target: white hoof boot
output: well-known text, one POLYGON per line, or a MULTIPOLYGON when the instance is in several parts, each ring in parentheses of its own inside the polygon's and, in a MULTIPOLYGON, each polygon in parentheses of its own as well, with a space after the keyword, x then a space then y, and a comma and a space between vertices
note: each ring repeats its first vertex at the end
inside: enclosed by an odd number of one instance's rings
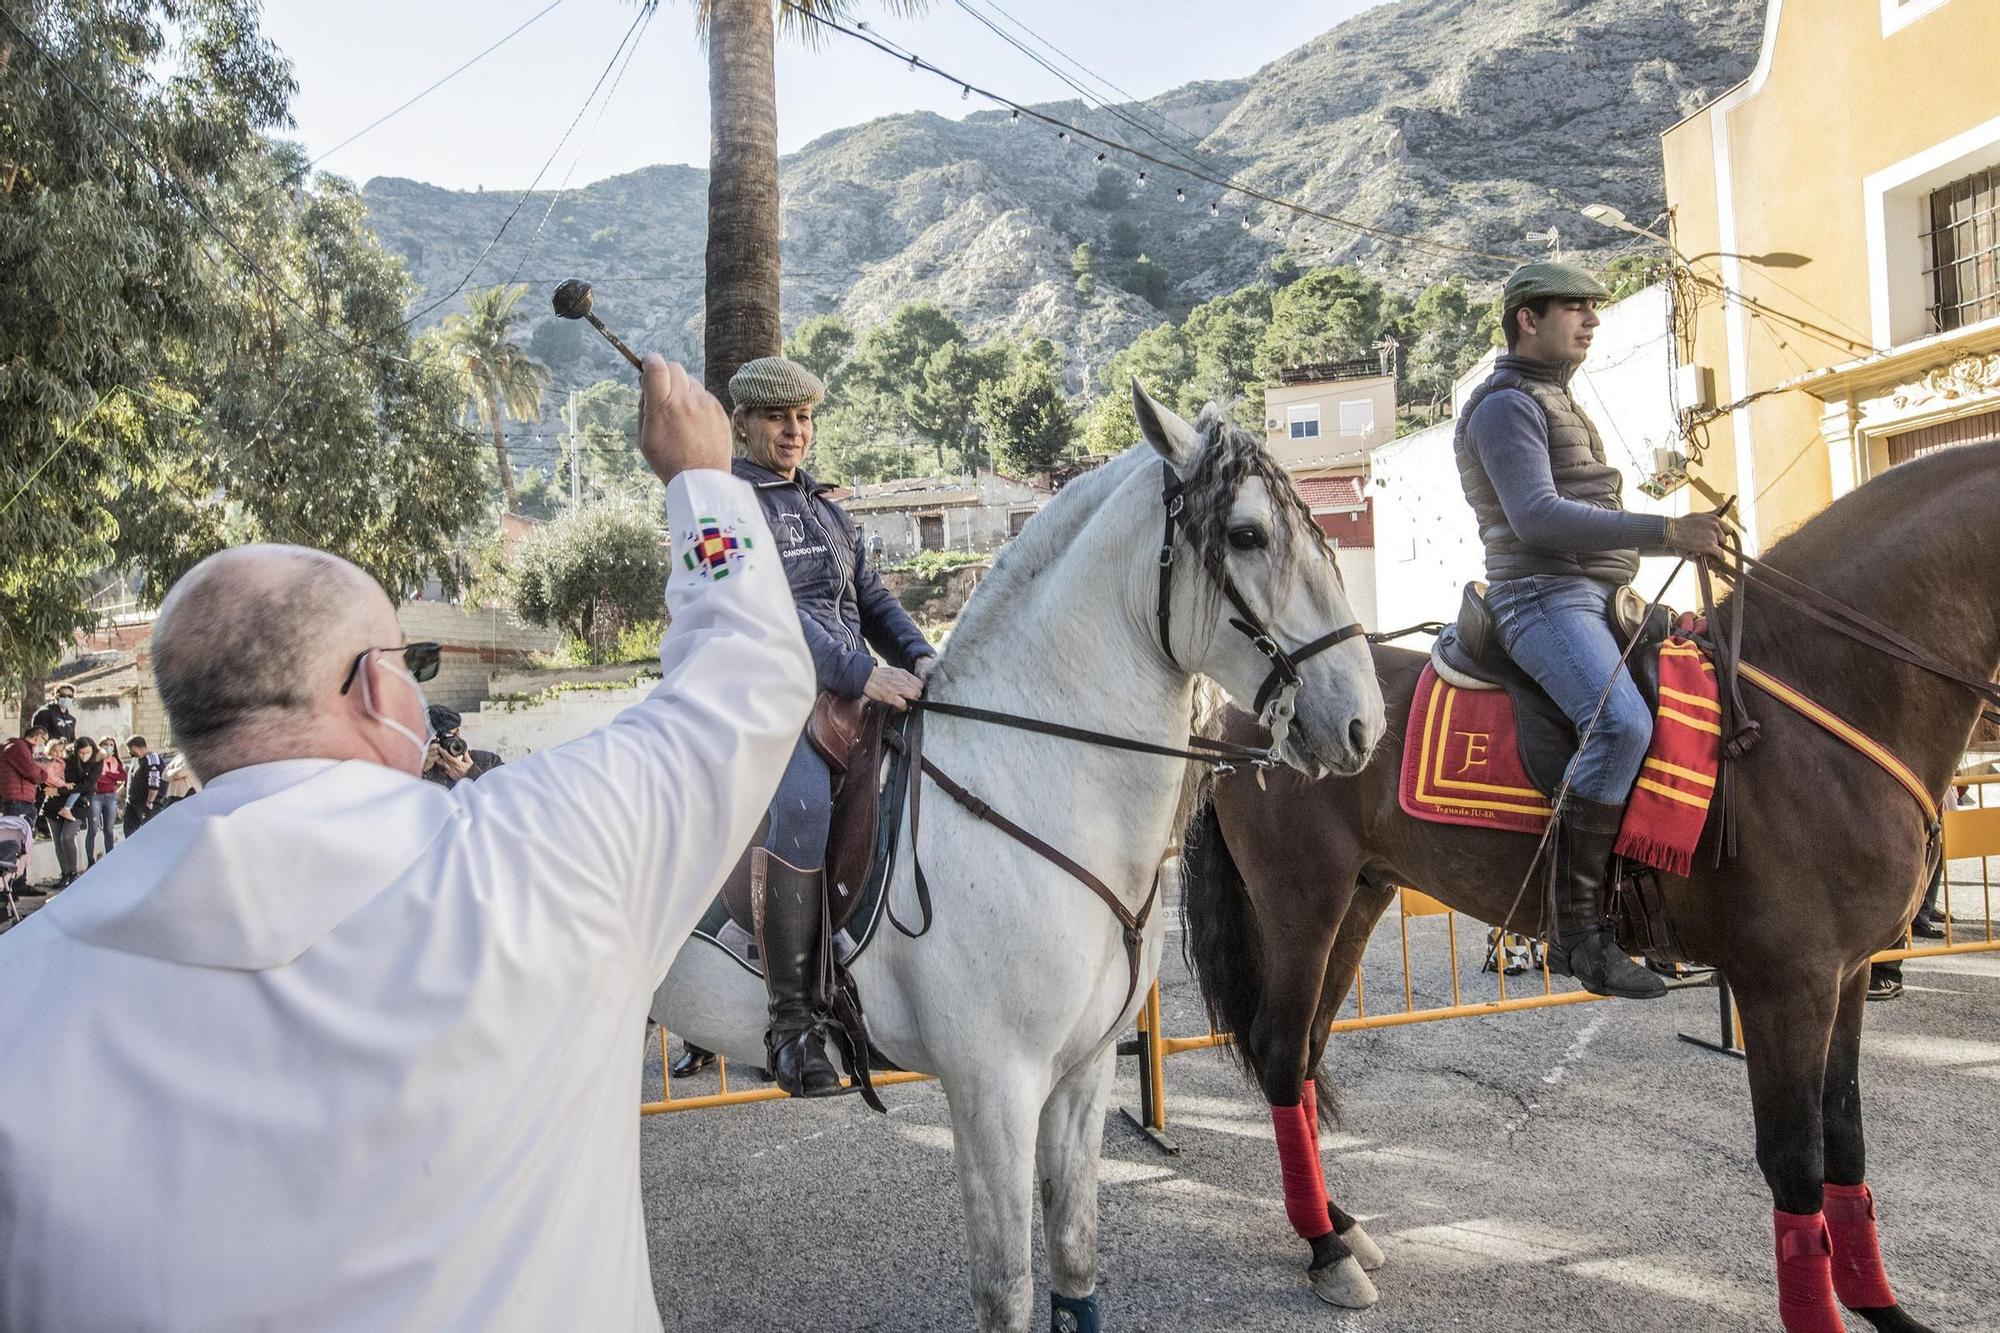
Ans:
POLYGON ((1378 1302, 1377 1288, 1352 1254, 1334 1263, 1307 1273, 1315 1295, 1329 1304, 1346 1309, 1368 1309, 1378 1302))
POLYGON ((1348 1231, 1337 1234, 1366 1273, 1379 1270, 1386 1262, 1386 1255, 1367 1233, 1360 1223, 1356 1222, 1348 1231))

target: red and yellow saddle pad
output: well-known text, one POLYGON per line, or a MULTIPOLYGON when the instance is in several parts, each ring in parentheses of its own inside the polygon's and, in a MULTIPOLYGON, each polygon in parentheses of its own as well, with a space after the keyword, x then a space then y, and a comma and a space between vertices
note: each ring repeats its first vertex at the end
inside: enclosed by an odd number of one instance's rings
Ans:
POLYGON ((1413 698, 1404 748, 1399 800, 1405 813, 1425 821, 1540 834, 1551 814, 1550 800, 1531 782, 1521 756, 1512 701, 1504 690, 1465 690, 1447 683, 1426 663, 1413 698))
MULTIPOLYGON (((1399 795, 1403 812, 1422 821, 1541 834, 1552 813, 1548 797, 1534 785, 1522 760, 1512 701, 1504 690, 1465 690, 1447 683, 1426 663, 1413 699, 1405 738, 1399 795)), ((1673 638, 1660 648, 1660 694, 1651 743, 1629 803, 1617 844, 1618 854, 1674 874, 1687 875, 1715 792, 1721 741, 1719 693, 1712 663, 1692 640, 1673 638)))

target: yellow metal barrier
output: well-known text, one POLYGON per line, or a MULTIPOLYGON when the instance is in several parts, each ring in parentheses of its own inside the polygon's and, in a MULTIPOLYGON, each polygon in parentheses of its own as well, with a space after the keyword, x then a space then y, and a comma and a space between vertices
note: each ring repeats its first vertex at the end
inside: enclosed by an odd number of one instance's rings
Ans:
MULTIPOLYGON (((1497 999, 1467 1002, 1462 995, 1455 911, 1416 889, 1402 888, 1399 897, 1404 1006, 1400 1011, 1369 1013, 1361 970, 1355 977, 1355 1014, 1330 1024, 1332 1034, 1465 1018, 1472 1018, 1597 1001, 1602 998, 1580 990, 1555 991, 1545 961, 1540 969, 1540 993, 1509 996, 1504 965, 1497 971, 1497 999), (1451 967, 1451 1004, 1417 1008, 1410 961, 1409 923, 1412 917, 1446 915, 1451 967)), ((2000 857, 2000 774, 1960 777, 1955 784, 1974 794, 1975 807, 1944 812, 1945 874, 1941 897, 1946 935, 1942 943, 1918 946, 1907 931, 1903 947, 1874 955, 1877 962, 2000 951, 2000 940, 1994 934, 1992 858, 2000 857), (1951 861, 1979 860, 1985 924, 1984 939, 1953 943, 1951 861)), ((1166 1056, 1231 1044, 1234 1035, 1211 1030, 1200 1036, 1172 1037, 1161 1033, 1157 982, 1138 1024, 1138 1040, 1121 1045, 1121 1053, 1137 1054, 1140 1061, 1141 1107, 1124 1113, 1167 1151, 1177 1151, 1164 1135, 1166 1124, 1163 1066, 1166 1056)), ((1722 1039, 1719 1043, 1683 1035, 1686 1041, 1740 1056, 1732 996, 1718 978, 1722 1039)))
MULTIPOLYGON (((1462 991, 1455 911, 1414 888, 1399 891, 1399 924, 1403 971, 1403 1009, 1369 1014, 1363 976, 1356 972, 1354 1016, 1332 1022, 1330 1032, 1341 1033, 1535 1010, 1596 1001, 1602 998, 1579 990, 1555 991, 1545 961, 1540 969, 1540 990, 1510 996, 1504 966, 1496 972, 1497 999, 1466 1002, 1462 991), (1418 1008, 1410 965, 1410 919, 1445 915, 1451 967, 1451 1004, 1418 1008)), ((1952 886, 1948 872, 1942 889, 1946 942, 1920 946, 1906 933, 1904 947, 1876 954, 1876 962, 2000 951, 2000 939, 1994 935, 1992 858, 2000 857, 2000 774, 1960 777, 1956 783, 1974 794, 1975 806, 1943 813, 1945 862, 1978 859, 1985 921, 1985 939, 1953 943, 1952 886)), ((1167 1056, 1230 1044, 1234 1036, 1213 1031, 1198 1036, 1172 1037, 1163 1033, 1157 981, 1135 1019, 1136 1039, 1121 1043, 1119 1052, 1140 1057, 1140 1108, 1124 1112, 1166 1150, 1175 1151, 1166 1137, 1164 1061, 1167 1056)), ((715 1093, 677 1097, 672 1094, 667 1031, 659 1029, 663 1096, 643 1103, 640 1114, 655 1115, 787 1099, 787 1094, 772 1085, 731 1091, 727 1060, 718 1058, 719 1088, 715 1093)), ((1732 1000, 1721 986, 1722 1043, 1698 1043, 1738 1054, 1732 1000)), ((929 1075, 898 1071, 875 1075, 875 1085, 886 1086, 929 1080, 929 1075)))
MULTIPOLYGON (((661 1057, 662 1098, 642 1103, 640 1110, 641 1115, 665 1114, 789 1099, 789 1095, 774 1085, 733 1091, 729 1088, 728 1060, 718 1055, 719 1089, 717 1093, 678 1097, 672 1094, 667 1030, 656 1027, 661 1057)), ((931 1075, 894 1071, 875 1074, 872 1081, 878 1087, 929 1080, 931 1075)))

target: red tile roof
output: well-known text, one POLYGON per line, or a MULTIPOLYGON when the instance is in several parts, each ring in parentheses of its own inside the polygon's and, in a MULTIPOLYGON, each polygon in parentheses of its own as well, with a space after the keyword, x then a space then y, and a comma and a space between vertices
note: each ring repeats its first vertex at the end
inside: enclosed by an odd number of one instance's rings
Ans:
POLYGON ((1364 503, 1364 478, 1356 475, 1299 477, 1295 479, 1299 493, 1313 512, 1333 509, 1357 508, 1364 503))

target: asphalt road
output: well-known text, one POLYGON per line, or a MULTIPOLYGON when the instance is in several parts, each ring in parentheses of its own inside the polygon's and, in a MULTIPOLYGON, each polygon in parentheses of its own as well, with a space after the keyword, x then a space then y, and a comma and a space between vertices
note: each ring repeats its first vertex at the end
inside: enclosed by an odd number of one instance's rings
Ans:
MULTIPOLYGON (((1328 1059, 1344 1108, 1344 1130, 1323 1143, 1332 1193, 1364 1221, 1388 1254, 1375 1310, 1355 1315, 1319 1303, 1304 1282, 1305 1248, 1285 1223, 1267 1111, 1222 1052, 1175 1056, 1167 1066, 1169 1133, 1184 1151, 1167 1158, 1113 1114, 1105 1132, 1100 1285, 1108 1328, 1120 1330, 1302 1330, 1378 1333, 1449 1329, 1554 1333, 1776 1329, 1768 1197, 1754 1163, 1748 1090, 1741 1064, 1675 1040, 1681 1029, 1714 1035, 1715 994, 1697 989, 1650 1005, 1604 1003, 1339 1036, 1328 1059)), ((642 1135, 645 1200, 656 1286, 669 1329, 920 1330, 970 1328, 964 1237, 942 1093, 926 1084, 890 1089, 886 1121, 851 1098, 813 1105, 774 1103, 648 1118, 642 1135)), ((1994 1222, 1999 1216, 2000 954, 1910 963, 1905 998, 1870 1006, 1863 1074, 1880 1221, 1891 1275, 1909 1310, 1942 1333, 2000 1329, 1994 1222)), ((1168 1032, 1200 1031, 1190 979, 1171 948, 1162 990, 1168 1032)), ((1400 1007, 1402 984, 1391 914, 1366 976, 1377 1003, 1400 1007)), ((1441 918, 1412 921, 1419 960, 1443 956, 1441 918)), ((1443 964, 1418 963, 1419 1004, 1449 990, 1443 964)), ((1467 998, 1492 991, 1462 933, 1467 998)), ((1037 1237, 1039 1326, 1046 1327, 1046 1274, 1037 1237)), ((1134 1061, 1124 1060, 1119 1088, 1135 1104, 1134 1061)), ((712 1074, 681 1087, 713 1088, 712 1074)))

